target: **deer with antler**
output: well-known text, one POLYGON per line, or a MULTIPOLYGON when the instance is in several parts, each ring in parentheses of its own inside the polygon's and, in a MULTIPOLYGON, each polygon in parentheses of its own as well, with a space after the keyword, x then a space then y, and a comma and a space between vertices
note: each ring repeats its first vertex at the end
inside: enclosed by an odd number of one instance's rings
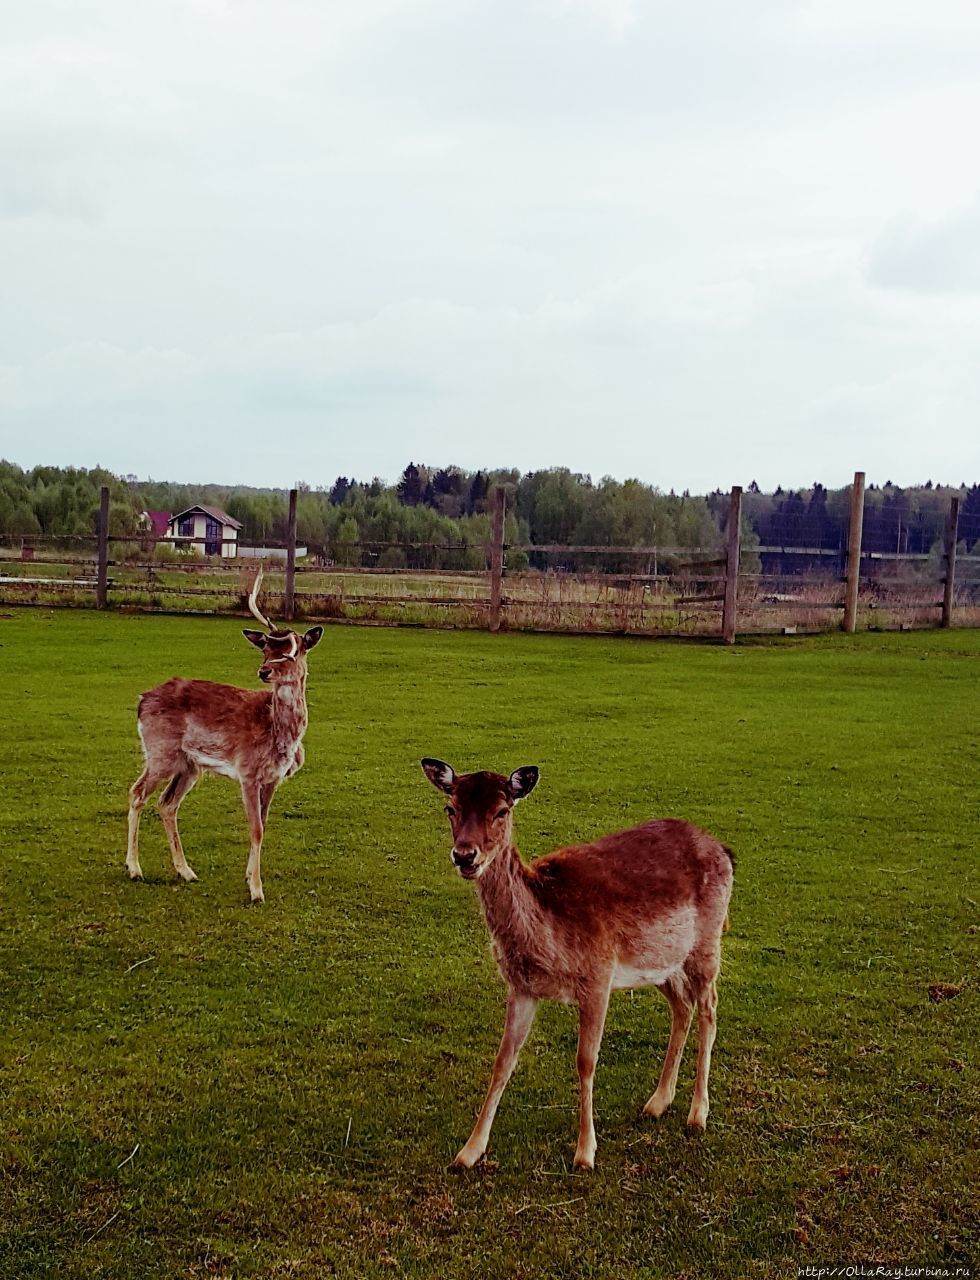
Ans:
POLYGON ((448 797, 446 808, 453 834, 452 861, 462 877, 475 883, 500 973, 509 988, 505 1028, 486 1097, 472 1133, 454 1161, 457 1166, 470 1169, 485 1153, 496 1109, 531 1027, 538 1001, 548 999, 579 1005, 579 1130, 574 1166, 593 1169, 596 1146, 592 1107, 593 1081, 611 991, 654 985, 672 1008, 672 1028, 659 1083, 643 1110, 656 1118, 664 1114, 674 1099, 680 1061, 695 1007, 698 1011, 698 1061, 688 1126, 704 1129, 708 1113, 708 1077, 715 1030, 721 932, 726 925, 735 862, 729 849, 697 827, 681 820, 657 820, 584 844, 561 849, 526 865, 512 839, 512 807, 537 785, 539 769, 528 765, 506 776, 484 771, 459 776, 443 761, 427 758, 420 763, 430 782, 448 797))
POLYGON ((316 625, 303 635, 273 626, 258 609, 258 595, 263 573, 259 570, 249 596, 249 610, 266 631, 243 630, 244 637, 263 652, 263 662, 257 674, 268 690, 249 690, 203 680, 173 678, 141 695, 138 712, 138 726, 146 767, 129 791, 129 829, 126 865, 131 879, 143 878, 138 855, 138 836, 141 811, 152 794, 164 781, 168 782, 158 804, 176 872, 185 882, 197 879, 184 854, 177 824, 178 807, 204 771, 222 774, 239 782, 250 833, 247 881, 252 902, 264 901, 260 870, 260 855, 270 804, 278 785, 302 766, 304 758, 302 741, 308 722, 306 699, 307 654, 321 639, 323 628, 316 625))

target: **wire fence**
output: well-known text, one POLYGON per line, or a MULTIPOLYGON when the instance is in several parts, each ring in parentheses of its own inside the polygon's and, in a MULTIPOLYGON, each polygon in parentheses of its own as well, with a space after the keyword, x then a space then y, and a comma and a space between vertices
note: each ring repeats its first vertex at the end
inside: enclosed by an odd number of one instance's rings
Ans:
POLYGON ((741 488, 723 496, 722 531, 713 545, 693 546, 504 543, 504 489, 493 494, 491 537, 485 547, 444 543, 338 542, 297 547, 294 491, 286 540, 280 544, 223 546, 224 555, 204 556, 174 546, 175 539, 112 537, 108 531, 108 496, 104 490, 98 536, 53 538, 6 535, 0 539, 0 604, 62 605, 179 613, 244 614, 260 557, 265 568, 263 610, 280 622, 302 619, 372 624, 648 635, 719 636, 730 643, 739 634, 980 625, 980 514, 959 512, 959 497, 951 497, 939 539, 898 514, 894 528, 880 520, 869 530, 862 475, 858 473, 851 491, 846 536, 816 526, 813 512, 780 513, 779 543, 747 536, 741 488))

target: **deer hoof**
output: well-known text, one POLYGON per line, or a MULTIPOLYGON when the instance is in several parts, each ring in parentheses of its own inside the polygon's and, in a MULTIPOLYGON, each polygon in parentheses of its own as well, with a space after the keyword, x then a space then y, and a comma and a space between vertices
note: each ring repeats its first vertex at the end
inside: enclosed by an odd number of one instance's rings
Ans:
POLYGON ((141 880, 143 879, 142 870, 137 866, 136 868, 130 867, 128 869, 129 878, 134 881, 141 880))
POLYGON ((264 894, 261 888, 258 890, 250 889, 250 900, 252 904, 264 903, 264 894))
POLYGON ((573 1165, 574 1170, 591 1172, 594 1168, 594 1156, 590 1156, 585 1154, 576 1154, 573 1165))
POLYGON ((185 866, 184 868, 179 868, 177 873, 182 880, 186 882, 192 882, 198 880, 197 876, 189 866, 185 866))
POLYGON ((703 1110, 692 1108, 689 1114, 686 1122, 688 1130, 695 1132, 702 1132, 705 1130, 707 1121, 707 1109, 703 1110))
POLYGON ((482 1158, 483 1152, 476 1153, 469 1151, 464 1147, 457 1155, 454 1160, 452 1166, 455 1169, 472 1169, 478 1162, 482 1158))
POLYGON ((671 1104, 671 1100, 666 1099, 655 1093, 647 1101, 643 1109, 644 1114, 657 1118, 661 1118, 667 1111, 671 1104))

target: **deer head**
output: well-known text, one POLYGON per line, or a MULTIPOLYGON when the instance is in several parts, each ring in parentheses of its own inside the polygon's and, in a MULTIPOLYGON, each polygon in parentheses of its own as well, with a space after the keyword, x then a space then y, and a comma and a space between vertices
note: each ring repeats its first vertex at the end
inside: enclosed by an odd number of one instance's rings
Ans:
POLYGON ((260 611, 257 601, 263 572, 260 568, 248 599, 249 610, 265 628, 266 632, 243 628, 243 635, 254 645, 263 651, 263 663, 258 672, 259 679, 268 684, 294 684, 304 680, 306 673, 306 655, 321 639, 324 629, 320 626, 312 627, 302 636, 292 630, 275 628, 260 611))
POLYGON ((445 808, 453 834, 452 861, 462 877, 470 880, 482 875, 498 855, 510 846, 512 833, 511 814, 514 804, 528 794, 539 781, 539 769, 534 766, 523 766, 507 777, 489 771, 457 776, 449 764, 426 757, 420 764, 431 784, 450 798, 445 808))

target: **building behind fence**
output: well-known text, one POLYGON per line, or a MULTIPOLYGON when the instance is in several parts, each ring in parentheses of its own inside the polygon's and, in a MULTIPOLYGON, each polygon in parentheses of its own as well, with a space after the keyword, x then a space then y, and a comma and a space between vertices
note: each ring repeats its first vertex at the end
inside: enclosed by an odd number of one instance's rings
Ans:
POLYGON ((290 492, 287 538, 281 545, 243 546, 237 530, 225 531, 208 556, 175 553, 173 528, 165 538, 112 538, 108 532, 109 489, 102 488, 97 538, 6 538, 0 562, 0 601, 6 604, 75 604, 174 612, 243 613, 258 559, 266 561, 266 609, 286 622, 296 617, 369 623, 632 634, 717 635, 730 644, 738 634, 980 624, 980 515, 961 516, 958 496, 951 497, 942 547, 928 552, 871 552, 863 548, 864 474, 858 472, 852 486, 847 542, 834 546, 813 545, 804 535, 783 545, 743 545, 742 489, 731 489, 721 541, 713 547, 505 544, 505 490, 494 490, 490 539, 474 564, 474 548, 428 544, 360 543, 314 547, 296 546, 296 490, 290 492), (461 568, 427 569, 435 555, 461 568), (395 558, 408 569, 371 568, 395 558))

